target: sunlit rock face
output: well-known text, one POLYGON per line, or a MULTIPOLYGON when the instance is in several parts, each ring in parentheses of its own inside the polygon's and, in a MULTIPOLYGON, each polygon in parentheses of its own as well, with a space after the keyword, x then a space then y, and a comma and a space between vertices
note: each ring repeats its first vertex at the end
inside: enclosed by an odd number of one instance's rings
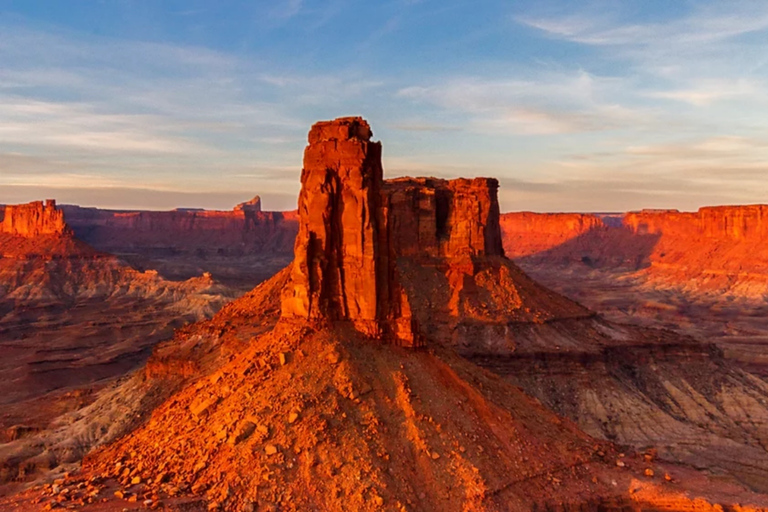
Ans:
POLYGON ((457 257, 462 256, 504 256, 499 224, 499 208, 497 196, 498 184, 497 179, 485 178, 445 180, 432 178, 399 178, 385 182, 385 203, 388 210, 387 220, 394 251, 401 256, 457 257))
POLYGON ((511 321, 540 321, 560 315, 584 315, 584 310, 561 298, 529 302, 535 307, 523 307, 522 295, 539 293, 504 255, 499 221, 498 180, 488 178, 446 180, 431 178, 401 178, 383 181, 380 143, 371 141, 372 132, 366 120, 355 117, 317 123, 310 130, 301 179, 302 186, 298 204, 299 228, 290 283, 282 297, 282 316, 288 318, 352 322, 358 330, 370 336, 409 346, 423 345, 429 337, 453 340, 459 323, 475 320, 503 325, 511 321))
POLYGON ((69 232, 64 220, 64 213, 56 207, 56 201, 50 200, 38 201, 20 205, 9 205, 0 209, 0 233, 25 237, 29 238, 44 235, 63 235, 69 232))
POLYGON ((385 312, 381 300, 386 294, 386 253, 380 250, 380 190, 382 182, 381 145, 370 141, 371 129, 362 118, 342 118, 335 121, 316 123, 309 132, 309 145, 305 150, 299 201, 299 230, 295 245, 295 258, 292 269, 291 282, 283 298, 283 316, 313 319, 352 320, 358 328, 371 335, 378 335, 385 312))

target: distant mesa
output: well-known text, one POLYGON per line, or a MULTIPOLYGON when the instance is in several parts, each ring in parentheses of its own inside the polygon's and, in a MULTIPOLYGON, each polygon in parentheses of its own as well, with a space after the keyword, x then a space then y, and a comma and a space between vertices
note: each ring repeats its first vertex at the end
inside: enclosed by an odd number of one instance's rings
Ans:
POLYGON ((71 233, 64 220, 64 213, 56 205, 56 201, 52 199, 44 201, 37 201, 20 205, 7 205, 0 209, 0 233, 31 238, 43 235, 63 235, 71 233))
POLYGON ((240 203, 234 207, 234 211, 241 211, 262 212, 261 197, 257 195, 249 201, 240 203))
POLYGON ((768 271, 768 205, 706 206, 695 212, 682 212, 672 209, 648 209, 616 215, 592 214, 515 212, 502 215, 501 220, 505 248, 508 256, 526 264, 545 265, 566 265, 583 263, 595 268, 625 268, 632 271, 644 269, 647 278, 679 287, 695 286, 756 297, 761 297, 768 288, 765 284, 768 271))

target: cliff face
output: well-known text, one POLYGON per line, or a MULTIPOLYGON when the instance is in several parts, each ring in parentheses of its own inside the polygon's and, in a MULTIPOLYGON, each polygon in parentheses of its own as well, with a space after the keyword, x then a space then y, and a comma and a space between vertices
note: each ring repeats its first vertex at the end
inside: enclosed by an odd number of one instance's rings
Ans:
POLYGON ((305 152, 299 208, 299 227, 290 282, 283 297, 283 317, 316 320, 349 320, 365 335, 388 339, 407 346, 421 345, 429 338, 451 339, 455 334, 463 344, 470 337, 460 334, 462 322, 478 320, 501 326, 513 321, 542 321, 558 317, 588 314, 584 309, 537 286, 504 257, 499 220, 498 181, 488 178, 445 180, 430 178, 405 178, 383 181, 380 143, 371 142, 370 126, 360 118, 344 118, 313 125, 305 152))
POLYGON ((309 133, 309 145, 305 150, 299 201, 299 230, 295 245, 291 284, 283 298, 283 315, 311 319, 352 320, 358 328, 371 335, 378 335, 387 312, 382 301, 387 295, 386 271, 388 264, 386 251, 380 249, 383 220, 381 216, 380 195, 382 182, 381 145, 370 141, 371 133, 368 123, 358 118, 343 118, 335 122, 317 123, 309 133))
POLYGON ((246 291, 283 268, 290 262, 298 225, 296 212, 273 212, 261 210, 261 202, 258 196, 251 201, 239 204, 232 211, 214 211, 181 209, 172 211, 115 211, 69 206, 63 206, 68 224, 72 226, 75 235, 97 249, 118 255, 136 268, 157 269, 163 276, 175 279, 187 279, 209 272, 218 280, 246 291))
POLYGON ((599 216, 578 214, 555 214, 509 213, 502 216, 506 252, 512 257, 553 263, 583 262, 593 266, 622 266, 633 269, 646 268, 650 276, 663 274, 672 279, 677 275, 680 280, 718 274, 726 279, 728 274, 752 274, 756 277, 768 273, 768 206, 764 205, 702 207, 696 212, 680 212, 676 210, 646 210, 624 214, 619 225, 607 225, 599 216))
POLYGON ((529 212, 514 212, 501 215, 501 228, 504 240, 504 248, 508 257, 515 258, 532 255, 555 247, 593 230, 602 230, 607 228, 600 218, 590 214, 568 213, 551 213, 544 214, 529 212))
POLYGON ((499 225, 499 208, 497 196, 498 182, 491 178, 444 180, 432 178, 400 178, 384 182, 384 203, 387 210, 387 226, 393 251, 399 256, 420 256, 452 258, 462 256, 504 256, 499 225))
POLYGON ((0 233, 31 238, 43 235, 64 235, 70 233, 64 221, 64 213, 56 207, 56 201, 50 200, 38 201, 20 205, 8 205, 0 210, 0 233))
POLYGON ((256 206, 239 206, 231 211, 180 210, 168 211, 116 211, 64 206, 67 221, 79 237, 99 248, 122 249, 149 247, 161 248, 172 246, 180 250, 192 250, 205 247, 248 244, 277 251, 284 250, 292 244, 296 228, 294 212, 263 212, 256 206))
POLYGON ((649 326, 660 326, 709 339, 717 339, 729 357, 737 359, 761 374, 768 373, 763 342, 757 342, 755 337, 768 335, 768 324, 765 320, 765 298, 768 294, 768 230, 766 224, 768 206, 764 205, 703 207, 696 212, 680 212, 676 210, 646 210, 618 215, 592 215, 511 213, 502 216, 502 225, 505 230, 505 249, 523 269, 539 282, 597 311, 613 320, 649 326), (573 219, 587 217, 590 222, 573 224, 573 219))
POLYGON ((673 238, 693 237, 704 237, 720 240, 763 242, 768 239, 768 205, 744 205, 736 206, 703 207, 694 213, 685 213, 674 210, 644 210, 640 212, 632 212, 625 215, 623 222, 625 226, 637 233, 661 233, 673 238))

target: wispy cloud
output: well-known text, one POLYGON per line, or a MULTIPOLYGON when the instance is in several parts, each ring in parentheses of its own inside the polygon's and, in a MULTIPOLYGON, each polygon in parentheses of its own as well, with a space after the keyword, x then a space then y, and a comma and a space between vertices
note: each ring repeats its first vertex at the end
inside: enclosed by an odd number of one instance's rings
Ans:
POLYGON ((539 17, 528 15, 515 16, 516 21, 544 31, 556 37, 561 37, 579 43, 604 46, 632 46, 661 47, 698 45, 719 42, 738 36, 768 29, 768 6, 763 2, 751 0, 736 0, 725 3, 717 2, 702 5, 686 16, 668 21, 642 24, 617 21, 604 13, 591 15, 573 14, 557 17, 539 17))
POLYGON ((433 104, 469 115, 471 129, 481 132, 545 135, 610 130, 637 123, 639 119, 649 115, 612 101, 611 97, 621 85, 621 80, 609 77, 599 77, 580 70, 572 73, 541 73, 537 80, 503 79, 485 79, 477 77, 451 79, 445 83, 428 86, 416 86, 404 88, 398 92, 399 96, 433 104))
MULTIPOLYGON (((179 192, 195 192, 217 185, 256 193, 281 195, 298 187, 295 179, 308 126, 316 119, 312 109, 333 107, 381 86, 376 80, 307 73, 301 74, 200 47, 103 38, 87 38, 65 32, 37 31, 21 25, 3 25, 0 35, 0 185, 28 186, 31 181, 61 188, 130 187, 138 183, 157 189, 175 188, 179 192), (265 172, 271 173, 271 179, 262 179, 265 172)), ((287 3, 291 10, 300 9, 300 3, 287 3)))
POLYGON ((575 13, 553 16, 517 15, 515 21, 541 31, 550 37, 584 45, 601 51, 601 60, 620 63, 639 80, 648 81, 648 97, 680 101, 695 106, 706 107, 718 101, 738 98, 749 101, 765 101, 766 82, 763 69, 768 62, 762 42, 747 37, 753 35, 765 36, 768 31, 768 3, 749 0, 735 0, 731 2, 693 3, 688 13, 660 21, 641 23, 623 20, 620 9, 603 10, 587 9, 589 14, 575 13))
POLYGON ((286 19, 295 16, 301 12, 303 5, 303 0, 281 0, 276 2, 271 12, 272 16, 279 18, 286 19))

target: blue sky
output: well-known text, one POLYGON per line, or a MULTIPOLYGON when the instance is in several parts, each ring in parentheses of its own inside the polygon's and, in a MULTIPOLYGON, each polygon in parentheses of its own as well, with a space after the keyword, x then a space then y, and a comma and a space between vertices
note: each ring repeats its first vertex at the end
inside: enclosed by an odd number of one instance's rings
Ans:
POLYGON ((162 209, 185 206, 227 209, 259 193, 268 209, 294 209, 306 132, 315 120, 363 114, 384 146, 385 175, 498 176, 502 211, 620 211, 646 207, 692 209, 708 204, 768 203, 768 2, 747 0, 711 2, 682 0, 568 1, 509 1, 398 0, 377 2, 289 0, 279 1, 0 0, 0 204, 52 197, 64 202, 105 207, 162 209))

